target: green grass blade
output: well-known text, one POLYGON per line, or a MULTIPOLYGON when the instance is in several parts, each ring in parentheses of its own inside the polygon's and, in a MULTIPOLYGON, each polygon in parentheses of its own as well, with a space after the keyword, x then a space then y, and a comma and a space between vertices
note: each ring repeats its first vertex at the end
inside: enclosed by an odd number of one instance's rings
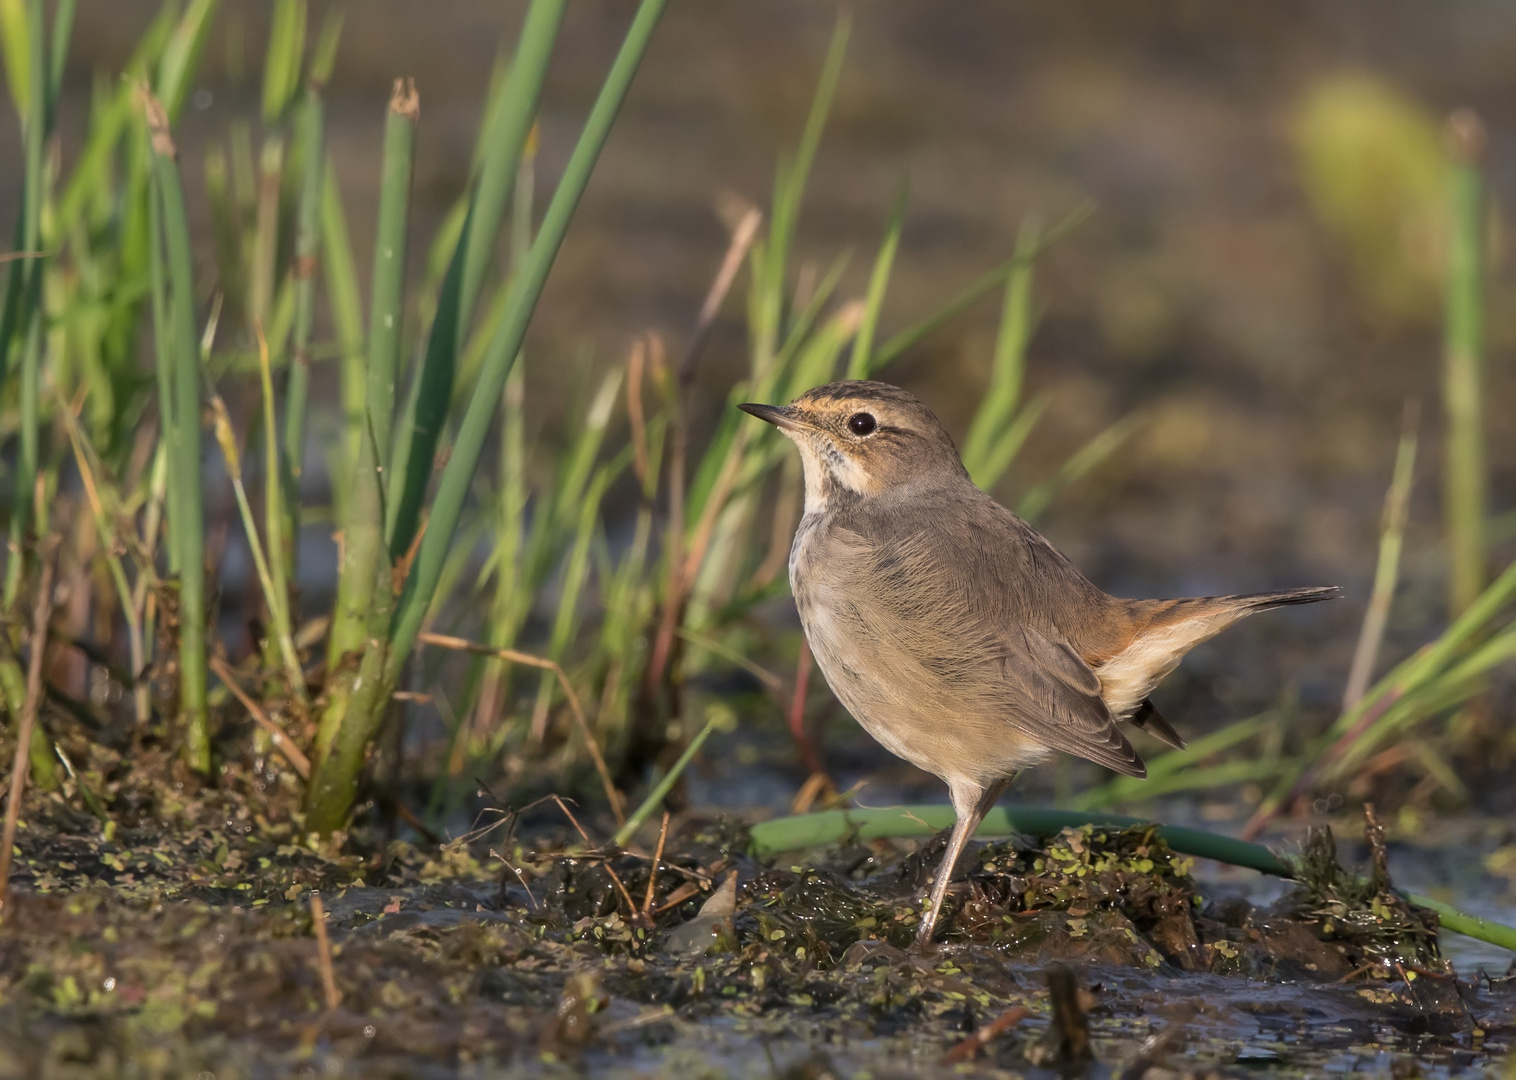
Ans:
POLYGON ((159 206, 168 290, 166 322, 156 325, 174 374, 166 383, 171 396, 164 408, 170 452, 170 486, 173 490, 169 527, 179 559, 179 615, 180 709, 185 735, 183 754, 187 766, 206 776, 214 769, 207 710, 206 619, 204 568, 204 521, 200 475, 200 349, 195 327, 193 263, 183 193, 166 116, 159 104, 149 100, 154 196, 159 206))
POLYGON ((887 289, 895 256, 898 249, 909 192, 909 179, 902 179, 888 220, 885 236, 875 261, 867 290, 862 318, 854 344, 846 376, 849 380, 867 378, 872 367, 871 354, 880 312, 887 289))
MULTIPOLYGON (((16 465, 9 548, 4 587, 4 607, 12 610, 18 596, 26 559, 27 541, 32 527, 31 514, 39 459, 43 265, 38 258, 28 257, 17 261, 11 275, 26 274, 21 292, 18 324, 24 335, 20 392, 20 445, 16 465)), ((27 109, 23 127, 24 157, 22 251, 39 252, 42 242, 41 223, 45 181, 44 147, 46 136, 47 88, 45 5, 42 0, 27 0, 26 26, 29 43, 27 109)))
POLYGON ((1356 744, 1365 739, 1374 739, 1412 711, 1400 702, 1415 695, 1441 674, 1516 598, 1516 562, 1511 563, 1439 637, 1394 667, 1350 708, 1344 711, 1327 731, 1287 769, 1253 815, 1249 828, 1257 827, 1274 815, 1293 791, 1303 788, 1313 776, 1356 748, 1356 744))
MULTIPOLYGON (((561 662, 582 619, 578 600, 589 577, 591 548, 600 520, 601 506, 606 489, 619 471, 619 465, 608 463, 596 470, 581 499, 577 500, 578 518, 573 534, 573 542, 563 566, 559 602, 549 641, 548 658, 561 662)), ((552 671, 543 671, 533 716, 531 736, 539 744, 544 736, 550 701, 557 682, 552 671)))
MULTIPOLYGON (((462 284, 463 260, 455 255, 449 262, 439 295, 438 313, 434 318, 420 369, 413 375, 398 429, 394 432, 386 497, 386 533, 392 560, 404 558, 415 538, 433 468, 436 449, 446 424, 454 386, 458 320, 446 314, 459 308, 462 284)), ((471 228, 472 203, 466 216, 459 251, 471 228)))
POLYGON ((754 248, 755 266, 762 271, 755 274, 754 294, 758 299, 754 317, 755 374, 765 370, 772 360, 781 337, 785 298, 785 283, 790 253, 810 172, 835 95, 850 35, 851 16, 844 10, 839 13, 801 138, 792 162, 782 162, 778 168, 767 242, 754 248))
POLYGON ((459 352, 468 334, 486 269, 509 203, 511 191, 536 109, 546 68, 562 19, 566 0, 534 0, 527 13, 513 65, 500 87, 498 101, 489 107, 495 126, 489 134, 479 176, 469 201, 463 228, 451 258, 427 341, 422 367, 407 397, 390 473, 397 478, 390 489, 388 533, 391 552, 397 559, 409 549, 419 526, 421 509, 451 402, 459 352))
POLYGON ((1271 720, 1265 715, 1237 721, 1217 731, 1192 741, 1185 750, 1169 750, 1147 760, 1148 774, 1146 779, 1127 777, 1114 777, 1073 799, 1072 808, 1078 810, 1101 809, 1120 802, 1145 798, 1149 780, 1166 781, 1206 771, 1199 768, 1199 763, 1260 734, 1271 720))
POLYGON ((279 121, 295 97, 299 87, 308 18, 306 0, 276 0, 264 66, 262 113, 265 124, 272 125, 279 121))
POLYGON ((430 604, 453 531, 457 523, 509 370, 522 344, 531 317, 574 212, 667 0, 643 0, 555 191, 526 262, 512 290, 512 302, 485 359, 477 391, 471 401, 437 491, 429 527, 396 609, 388 674, 394 680, 420 629, 422 617, 430 604))
POLYGON ((294 314, 293 337, 285 395, 285 425, 282 438, 284 541, 282 550, 270 550, 270 558, 285 563, 287 579, 295 574, 300 523, 300 485, 303 472, 311 371, 310 344, 313 328, 322 232, 321 219, 326 156, 324 108, 319 88, 313 84, 306 89, 299 116, 299 135, 303 178, 298 206, 294 267, 294 314))
POLYGON ((1032 297, 1033 261, 1027 256, 1036 248, 1039 230, 1036 222, 1027 222, 1019 231, 1015 256, 1022 260, 1007 278, 1000 322, 993 353, 990 384, 986 395, 976 412, 963 451, 964 463, 975 483, 986 490, 994 486, 1010 463, 1009 458, 1001 462, 994 452, 1007 425, 1012 423, 1020 403, 1025 371, 1025 353, 1033 328, 1032 297), (992 468, 991 457, 997 458, 992 468))
POLYGON ((979 471, 974 480, 987 491, 1000 480, 1016 458, 1045 411, 1047 403, 1046 395, 1040 394, 1030 401, 1015 416, 1008 427, 1003 431, 989 453, 979 464, 979 471))
POLYGON ((49 64, 47 127, 51 133, 55 126, 63 74, 77 10, 78 0, 59 0, 55 8, 49 64))
POLYGON ((1140 427, 1142 420, 1137 416, 1128 416, 1099 433, 1067 459, 1052 477, 1032 489, 1016 505, 1017 514, 1028 520, 1033 520, 1041 513, 1056 494, 1085 475, 1115 452, 1140 427))
POLYGON ((380 462, 390 459, 392 420, 404 339, 405 276, 415 135, 420 103, 413 82, 396 80, 387 115, 370 297, 369 347, 364 397, 365 419, 371 430, 380 462))
POLYGON ((179 119, 194 79, 220 0, 192 0, 176 25, 165 46, 160 60, 156 91, 167 113, 171 125, 179 119))
MULTIPOLYGON (((327 300, 339 353, 339 397, 341 409, 342 451, 339 461, 344 474, 356 465, 366 410, 366 366, 364 354, 364 316, 357 269, 341 194, 329 154, 326 167, 322 205, 322 259, 327 300)), ((345 517, 344 507, 338 506, 339 518, 345 517)))
POLYGON ((1399 577, 1399 566, 1408 517, 1418 442, 1416 408, 1408 402, 1391 482, 1385 498, 1378 555, 1372 589, 1343 695, 1342 710, 1346 712, 1362 699, 1369 685, 1384 636, 1399 577))
MULTIPOLYGON (((213 397, 214 430, 234 490, 234 494, 259 583, 270 614, 275 645, 293 697, 305 704, 307 697, 304 676, 293 639, 287 587, 275 580, 257 530, 252 508, 243 483, 240 457, 230 419, 224 404, 218 395, 213 397)), ((271 392, 271 380, 265 380, 265 394, 271 392)))
POLYGON ((18 116, 24 124, 29 113, 31 78, 30 68, 32 54, 25 0, 0 0, 0 50, 3 50, 8 88, 18 116))
POLYGON ((466 336, 464 328, 473 317, 495 242, 507 212, 529 134, 535 118, 548 63, 560 29, 567 0, 534 0, 527 12, 515 55, 491 105, 492 124, 485 141, 475 196, 476 207, 473 222, 462 243, 464 264, 458 316, 460 321, 459 340, 466 336))
MULTIPOLYGON (((392 412, 403 334, 409 206, 419 99, 411 82, 397 80, 388 107, 370 299, 369 350, 359 406, 357 479, 343 528, 344 542, 332 628, 328 642, 328 671, 336 671, 343 656, 363 647, 384 541, 383 481, 376 465, 388 459, 392 412)), ((336 730, 329 727, 322 740, 328 745, 336 730)), ((340 723, 339 715, 326 723, 340 723)))
POLYGON ((633 839, 641 826, 661 804, 715 728, 717 719, 711 718, 691 741, 684 751, 638 807, 628 818, 613 838, 613 844, 622 848, 633 839))
POLYGON ((333 72, 345 19, 345 12, 340 8, 333 7, 327 11, 312 51, 308 72, 309 81, 318 86, 325 87, 333 72))
POLYGON ((872 363, 877 372, 1005 283, 1007 279, 1018 267, 1029 264, 1064 236, 1083 224, 1093 214, 1093 204, 1086 203, 1075 209, 1045 234, 1037 245, 1027 253, 1018 255, 981 275, 932 314, 894 335, 879 348, 872 363))
POLYGON ((1484 297, 1485 235, 1488 225, 1481 165, 1486 134, 1476 116, 1460 110, 1449 122, 1453 159, 1451 174, 1449 244, 1446 286, 1444 397, 1446 424, 1444 464, 1445 517, 1450 564, 1449 615, 1461 614, 1478 596, 1486 581, 1485 521, 1488 511, 1488 485, 1483 408, 1484 297))
MULTIPOLYGON (((666 0, 642 0, 563 174, 526 261, 512 287, 512 299, 484 361, 478 385, 441 478, 427 528, 389 625, 385 648, 367 650, 356 691, 326 760, 314 772, 308 802, 307 827, 323 834, 342 826, 352 805, 365 756, 378 729, 383 708, 403 669, 434 599, 493 416, 511 368, 520 351, 530 319, 584 189, 662 13, 666 0)), ((454 258, 450 275, 459 288, 462 260, 454 258)), ((388 608, 375 604, 375 616, 388 613, 388 608)))

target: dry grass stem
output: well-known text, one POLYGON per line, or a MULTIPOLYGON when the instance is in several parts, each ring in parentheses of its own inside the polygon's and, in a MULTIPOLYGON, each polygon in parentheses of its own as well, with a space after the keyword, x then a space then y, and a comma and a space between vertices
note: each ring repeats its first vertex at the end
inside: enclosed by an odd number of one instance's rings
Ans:
POLYGON ((653 904, 659 868, 663 855, 669 827, 670 815, 666 810, 662 817, 659 837, 649 874, 647 887, 641 914, 644 920, 651 922, 653 904))
POLYGON ((423 644, 480 655, 550 671, 555 675, 583 737, 618 825, 624 822, 624 806, 578 696, 561 665, 552 660, 506 648, 500 648, 470 641, 461 638, 424 631, 417 638, 423 644))
POLYGON ((656 916, 676 907, 701 891, 701 885, 694 881, 687 881, 676 888, 666 897, 663 903, 653 910, 652 914, 656 916))
POLYGON ((340 1006, 341 996, 336 985, 333 963, 332 948, 325 924, 326 913, 319 892, 314 890, 310 895, 310 908, 313 924, 313 933, 316 940, 325 1007, 328 1012, 334 1011, 340 1006))
POLYGON ((239 685, 231 669, 218 657, 212 657, 209 661, 209 667, 244 707, 259 726, 269 733, 273 745, 285 758, 303 781, 309 781, 311 771, 309 759, 304 753, 239 685))
POLYGON ((1014 1029, 1031 1013, 1024 1006, 1014 1006, 1001 1014, 950 1049, 939 1061, 939 1066, 971 1061, 983 1048, 996 1039, 1014 1029))
POLYGON ((717 314, 735 279, 736 275, 755 239, 762 220, 762 212, 756 207, 749 207, 735 227, 727 252, 703 303, 679 370, 679 381, 683 387, 693 379, 695 366, 717 314))
POLYGON ((8 900, 9 882, 14 843, 29 761, 29 750, 39 702, 41 697, 43 661, 48 627, 52 610, 52 589, 55 566, 54 557, 59 538, 53 534, 46 542, 41 561, 41 571, 33 620, 31 653, 28 666, 25 699, 20 713, 16 736, 17 740, 3 830, 0 834, 0 914, 8 900))

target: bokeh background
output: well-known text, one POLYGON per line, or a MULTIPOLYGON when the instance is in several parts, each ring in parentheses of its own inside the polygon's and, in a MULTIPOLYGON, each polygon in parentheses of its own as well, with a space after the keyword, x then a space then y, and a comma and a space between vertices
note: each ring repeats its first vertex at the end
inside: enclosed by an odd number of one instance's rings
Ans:
MULTIPOLYGON (((1011 498, 1112 422, 1136 411, 1144 422, 1128 446, 1051 504, 1039 525, 1102 586, 1121 594, 1171 595, 1341 583, 1343 602, 1257 619, 1198 651, 1165 692, 1187 732, 1264 707, 1293 691, 1326 712, 1339 695, 1372 574, 1380 514, 1405 398, 1422 400, 1424 440, 1407 544, 1403 594, 1392 615, 1388 652, 1401 657, 1442 618, 1444 589, 1438 484, 1440 343, 1434 158, 1448 111, 1469 106, 1485 121, 1494 205, 1510 195, 1516 107, 1516 7, 1498 0, 1332 0, 1254 4, 867 0, 854 6, 853 41, 800 226, 800 251, 824 266, 842 249, 855 251, 842 292, 860 296, 896 187, 909 175, 911 204, 883 321, 885 333, 910 323, 1010 251, 1025 217, 1051 222, 1089 199, 1099 211, 1040 262, 1035 290, 1042 317, 1029 351, 1029 385, 1052 402, 1001 494, 1011 498), (1396 158, 1333 169, 1344 129, 1381 131, 1396 158)), ((777 155, 798 137, 837 8, 803 0, 685 0, 671 4, 574 223, 528 340, 527 395, 546 434, 563 425, 585 369, 621 363, 634 336, 650 328, 682 343, 727 242, 720 209, 737 199, 766 204, 777 155)), ((330 136, 360 268, 369 266, 384 108, 394 76, 413 75, 421 96, 411 260, 464 187, 490 71, 518 27, 523 5, 492 0, 361 0, 351 3, 328 100, 330 136)), ((179 139, 196 235, 208 237, 202 180, 206 141, 239 115, 257 122, 258 72, 272 6, 260 0, 227 0, 179 139)), ((540 180, 555 180, 632 10, 626 0, 584 0, 571 6, 544 94, 540 180)), ((987 378, 997 305, 988 301, 911 353, 887 375, 918 392, 960 437, 987 378)), ((119 67, 158 8, 156 0, 97 0, 80 5, 61 112, 62 154, 78 146, 92 79, 119 67)), ((1495 214, 1488 402, 1494 509, 1516 507, 1507 280, 1495 214)), ((696 441, 747 364, 739 295, 720 319, 697 380, 696 441)), ((0 220, 15 210, 20 167, 0 169, 0 220)), ((335 371, 317 373, 317 408, 335 404, 335 371)), ((1 110, 0 147, 20 147, 13 113, 1 110)))

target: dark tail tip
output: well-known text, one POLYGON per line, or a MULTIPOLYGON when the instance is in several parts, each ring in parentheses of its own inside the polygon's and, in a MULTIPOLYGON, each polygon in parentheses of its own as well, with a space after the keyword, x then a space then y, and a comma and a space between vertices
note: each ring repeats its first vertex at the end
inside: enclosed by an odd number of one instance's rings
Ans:
POLYGON ((1277 607, 1311 603, 1338 598, 1343 594, 1339 586, 1326 586, 1324 587, 1310 587, 1271 593, 1252 594, 1234 597, 1233 599, 1251 610, 1264 610, 1277 607))

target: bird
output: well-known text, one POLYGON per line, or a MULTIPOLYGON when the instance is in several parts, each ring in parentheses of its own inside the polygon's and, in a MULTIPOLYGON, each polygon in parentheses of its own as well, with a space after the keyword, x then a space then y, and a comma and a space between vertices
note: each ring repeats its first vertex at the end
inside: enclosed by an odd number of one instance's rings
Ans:
POLYGON ((1191 649, 1254 611, 1325 600, 1341 592, 1335 585, 1241 595, 1169 599, 1120 599, 1099 589, 1029 524, 974 485, 948 432, 926 405, 899 386, 872 380, 846 380, 809 389, 787 405, 743 403, 738 408, 777 427, 800 450, 805 500, 788 559, 791 588, 809 648, 835 697, 883 748, 945 781, 956 817, 916 934, 917 948, 929 948, 954 869, 969 838, 1017 774, 1058 752, 1079 756, 1129 777, 1146 777, 1143 760, 1121 729, 1126 723, 1178 750, 1186 745, 1148 696, 1191 649))

